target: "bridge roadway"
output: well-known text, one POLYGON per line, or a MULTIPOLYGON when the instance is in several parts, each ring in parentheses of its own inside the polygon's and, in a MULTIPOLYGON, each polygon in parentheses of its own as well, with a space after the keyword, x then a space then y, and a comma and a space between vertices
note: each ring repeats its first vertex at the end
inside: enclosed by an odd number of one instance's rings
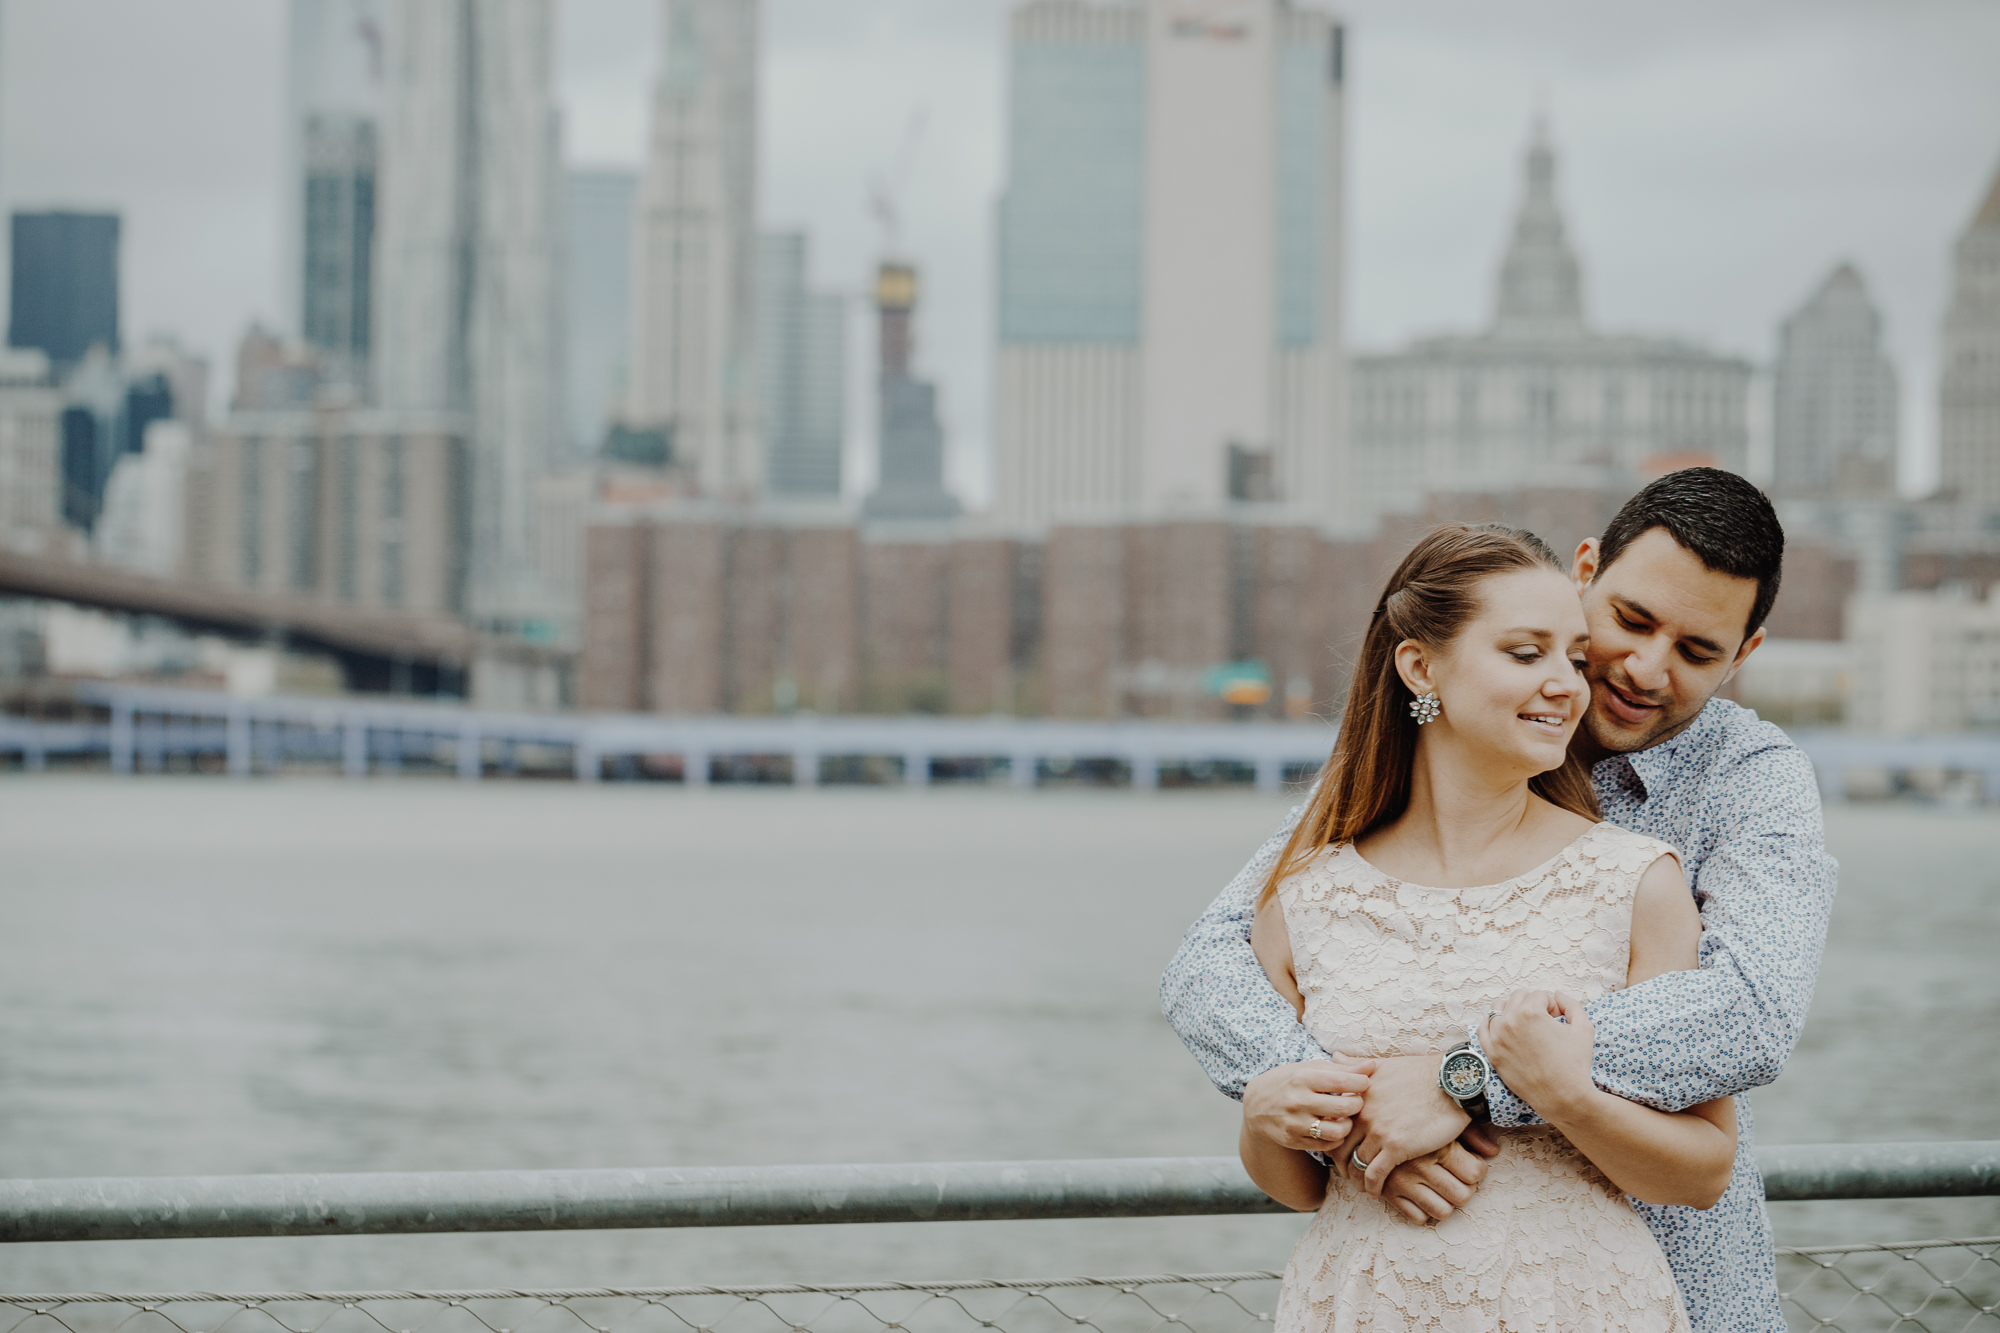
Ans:
POLYGON ((463 671, 481 657, 528 665, 541 665, 566 659, 567 653, 481 633, 457 618, 367 611, 315 598, 293 597, 221 588, 188 580, 166 579, 116 567, 21 554, 0 547, 0 594, 52 599, 100 609, 164 617, 195 629, 260 639, 277 633, 299 646, 322 649, 344 658, 361 657, 463 671))
MULTIPOLYGON (((744 756, 785 756, 799 785, 818 782, 821 758, 892 756, 901 758, 907 784, 930 783, 935 761, 1002 760, 1015 786, 1035 786, 1052 763, 1109 760, 1126 766, 1133 786, 1156 787, 1165 764, 1234 763, 1248 767, 1258 788, 1273 791, 1317 768, 1330 750, 1334 731, 1323 724, 1193 724, 1129 721, 1101 722, 1011 718, 663 716, 571 713, 521 714, 476 710, 454 702, 342 697, 234 696, 214 691, 84 682, 78 695, 108 710, 108 722, 55 723, 0 716, 0 754, 19 754, 29 770, 43 768, 49 755, 108 753, 113 772, 158 771, 169 753, 221 753, 231 774, 275 771, 290 757, 332 758, 349 778, 398 771, 406 759, 448 755, 460 778, 476 780, 495 767, 506 770, 520 745, 566 749, 577 780, 599 780, 607 763, 640 756, 678 756, 690 786, 710 781, 712 761, 744 756)), ((1850 770, 1980 773, 1988 800, 2000 799, 2000 733, 1897 737, 1816 730, 1793 737, 1814 761, 1824 796, 1839 799, 1850 770)))

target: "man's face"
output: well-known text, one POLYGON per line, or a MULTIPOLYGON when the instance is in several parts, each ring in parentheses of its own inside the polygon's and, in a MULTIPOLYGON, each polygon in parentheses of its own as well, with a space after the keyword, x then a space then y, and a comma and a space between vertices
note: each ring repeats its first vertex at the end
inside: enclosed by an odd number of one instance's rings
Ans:
POLYGON ((1586 674, 1593 697, 1576 742, 1577 749, 1590 760, 1654 747, 1685 729, 1763 639, 1763 629, 1746 639, 1743 633, 1757 593, 1757 580, 1711 571, 1663 527, 1654 527, 1633 540, 1608 568, 1598 569, 1596 539, 1587 540, 1578 550, 1574 572, 1590 634, 1586 674))

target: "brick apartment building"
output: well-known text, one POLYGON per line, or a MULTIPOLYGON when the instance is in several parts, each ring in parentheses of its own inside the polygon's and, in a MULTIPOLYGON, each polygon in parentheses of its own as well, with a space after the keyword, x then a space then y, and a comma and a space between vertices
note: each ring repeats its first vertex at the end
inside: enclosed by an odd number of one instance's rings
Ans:
MULTIPOLYGON (((1204 688, 1204 676, 1217 664, 1258 660, 1270 671, 1272 697, 1252 712, 1276 718, 1337 711, 1352 656, 1386 575, 1423 530, 1440 521, 1501 522, 1540 533, 1566 558, 1583 538, 1600 533, 1626 495, 1616 486, 1437 495, 1424 515, 1392 520, 1368 540, 1345 539, 1309 526, 1227 518, 1056 525, 1034 538, 993 533, 962 523, 873 525, 685 503, 605 509, 588 528, 585 547, 587 600, 576 699, 584 709, 670 713, 897 712, 1207 719, 1232 711, 1204 688)), ((1772 627, 1790 637, 1839 638, 1839 611, 1853 585, 1852 562, 1813 547, 1795 551, 1772 627)))

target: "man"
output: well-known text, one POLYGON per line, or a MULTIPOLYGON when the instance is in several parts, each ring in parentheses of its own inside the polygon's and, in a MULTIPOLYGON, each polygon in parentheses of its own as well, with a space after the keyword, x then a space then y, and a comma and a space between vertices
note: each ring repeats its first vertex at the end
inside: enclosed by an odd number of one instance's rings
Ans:
MULTIPOLYGON (((1589 763, 1605 818, 1679 848, 1703 921, 1700 970, 1668 974, 1593 1002, 1595 1082, 1609 1091, 1669 1112, 1771 1083, 1794 1048, 1812 996, 1835 888, 1835 863, 1825 853, 1821 810, 1810 762, 1777 728, 1715 695, 1758 646, 1779 582, 1784 534, 1767 499, 1744 479, 1702 467, 1662 476, 1626 503, 1603 535, 1579 546, 1573 571, 1591 634, 1587 668, 1592 700, 1572 745, 1589 763)), ((1459 1100, 1442 1088, 1439 1053, 1382 1059, 1369 1068, 1324 1052, 1268 983, 1249 945, 1255 900, 1303 806, 1299 807, 1190 930, 1161 981, 1165 1014, 1220 1089, 1243 1100, 1248 1128, 1292 1149, 1330 1148, 1335 1171, 1381 1186, 1384 1198, 1415 1219, 1442 1218, 1472 1197, 1498 1140, 1471 1118, 1484 1111, 1500 1129, 1541 1122, 1491 1071, 1459 1100)), ((1729 1190, 1712 1210, 1636 1204, 1661 1242, 1699 1333, 1780 1333, 1784 1328, 1748 1101, 1739 1100, 1740 1145, 1729 1190)))

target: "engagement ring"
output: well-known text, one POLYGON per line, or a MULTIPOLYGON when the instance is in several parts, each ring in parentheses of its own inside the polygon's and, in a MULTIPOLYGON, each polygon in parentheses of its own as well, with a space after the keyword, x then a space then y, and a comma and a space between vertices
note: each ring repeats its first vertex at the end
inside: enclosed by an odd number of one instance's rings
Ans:
POLYGON ((1320 1140, 1322 1136, 1320 1131, 1321 1119, 1315 1116, 1310 1131, 1311 1136, 1316 1140, 1320 1140))

